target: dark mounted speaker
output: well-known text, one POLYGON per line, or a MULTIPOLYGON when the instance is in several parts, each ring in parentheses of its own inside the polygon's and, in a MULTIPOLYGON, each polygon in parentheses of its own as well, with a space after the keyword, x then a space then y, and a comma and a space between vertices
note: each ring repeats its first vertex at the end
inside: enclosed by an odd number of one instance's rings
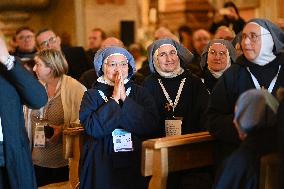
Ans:
POLYGON ((129 46, 130 44, 134 43, 135 37, 135 22, 133 21, 121 21, 120 24, 120 38, 124 44, 125 46, 129 46))

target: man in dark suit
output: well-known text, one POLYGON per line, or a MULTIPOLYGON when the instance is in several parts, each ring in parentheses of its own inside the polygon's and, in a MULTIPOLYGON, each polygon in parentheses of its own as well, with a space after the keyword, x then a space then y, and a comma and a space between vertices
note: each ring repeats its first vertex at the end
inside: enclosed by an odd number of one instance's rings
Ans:
POLYGON ((67 75, 68 75, 78 80, 83 72, 87 70, 88 70, 88 60, 85 53, 84 49, 81 47, 61 47, 61 40, 59 36, 55 34, 53 30, 47 29, 41 29, 36 35, 36 40, 37 48, 40 50, 48 48, 56 49, 57 50, 62 51, 68 63, 68 67, 69 69, 67 75))
POLYGON ((9 55, 6 45, 2 37, 0 35, 0 113, 0 189, 13 189, 26 188, 33 189, 37 188, 31 156, 31 153, 27 133, 24 125, 23 108, 23 104, 27 105, 30 108, 38 109, 47 102, 47 95, 43 86, 21 65, 20 61, 13 56, 9 55))
POLYGON ((16 31, 15 36, 15 40, 17 47, 14 52, 13 55, 18 57, 22 60, 29 60, 33 59, 36 52, 35 37, 35 35, 34 30, 29 27, 25 26, 21 27, 19 27, 16 31))
POLYGON ((88 45, 89 49, 86 52, 88 59, 89 69, 95 68, 94 67, 93 63, 94 57, 96 53, 101 47, 103 42, 107 37, 106 33, 100 28, 94 28, 90 33, 88 39, 88 45))

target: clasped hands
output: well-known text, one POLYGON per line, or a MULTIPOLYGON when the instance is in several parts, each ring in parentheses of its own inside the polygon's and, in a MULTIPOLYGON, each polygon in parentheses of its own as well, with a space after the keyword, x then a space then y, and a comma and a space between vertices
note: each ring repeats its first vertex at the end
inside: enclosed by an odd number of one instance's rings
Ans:
POLYGON ((114 85, 114 91, 113 89, 112 99, 114 99, 118 104, 120 99, 121 101, 122 99, 123 103, 126 97, 126 93, 124 83, 124 78, 123 78, 121 70, 118 70, 116 73, 114 85))

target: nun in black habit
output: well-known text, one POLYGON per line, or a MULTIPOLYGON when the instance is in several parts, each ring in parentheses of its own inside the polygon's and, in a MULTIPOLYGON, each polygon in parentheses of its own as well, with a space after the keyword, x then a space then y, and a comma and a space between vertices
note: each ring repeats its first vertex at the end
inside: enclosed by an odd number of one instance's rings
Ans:
MULTIPOLYGON (((203 127, 204 113, 208 103, 209 93, 199 77, 198 78, 186 69, 186 65, 192 58, 192 54, 179 43, 171 39, 161 39, 154 42, 148 48, 148 56, 149 64, 152 74, 146 78, 144 85, 154 97, 159 110, 160 117, 159 132, 155 137, 162 137, 168 135, 185 134, 199 132, 206 129, 203 127), (180 127, 177 123, 173 129, 165 129, 169 123, 176 123, 177 120, 181 125, 181 131, 176 132, 180 127)), ((211 180, 208 170, 197 170, 195 171, 185 171, 170 173, 167 182, 167 189, 196 188, 194 189, 205 188, 211 188, 211 180)))
POLYGON ((181 134, 197 132, 204 130, 202 121, 203 119, 203 114, 207 106, 207 102, 209 97, 209 93, 200 79, 195 76, 185 69, 186 65, 185 64, 191 60, 193 55, 185 48, 177 42, 171 39, 161 39, 152 43, 148 48, 148 57, 150 69, 152 74, 146 78, 144 85, 154 97, 160 113, 160 128, 157 136, 165 136, 165 120, 182 119, 181 134))
POLYGON ((94 63, 98 78, 92 89, 90 89, 84 94, 81 105, 80 114, 80 120, 85 130, 86 139, 83 146, 83 152, 81 158, 80 181, 80 188, 85 189, 147 189, 147 184, 146 179, 140 173, 142 141, 148 138, 158 127, 158 114, 153 97, 143 88, 133 83, 130 79, 133 75, 135 71, 135 64, 133 56, 124 48, 116 47, 108 47, 97 52, 94 59, 94 63))
POLYGON ((260 158, 271 153, 276 152, 277 148, 277 111, 279 104, 275 97, 265 90, 250 89, 242 94, 237 101, 235 110, 234 123, 242 142, 239 148, 225 160, 219 173, 213 188, 216 189, 258 189, 260 181, 260 158))
POLYGON ((202 69, 202 76, 205 85, 210 92, 212 92, 212 90, 218 80, 222 75, 231 65, 233 63, 236 61, 236 53, 235 49, 229 41, 221 39, 215 39, 210 41, 208 45, 205 48, 201 56, 201 60, 200 65, 202 69))
POLYGON ((240 143, 237 132, 233 125, 233 114, 236 101, 240 94, 250 89, 254 88, 259 89, 264 88, 274 95, 279 87, 284 86, 284 56, 283 52, 284 42, 284 34, 279 27, 267 20, 263 19, 251 19, 245 26, 242 33, 241 47, 244 53, 237 60, 222 76, 217 83, 211 95, 211 100, 209 104, 207 122, 210 133, 216 137, 219 143, 218 146, 217 161, 221 161, 225 157, 229 155, 240 143))

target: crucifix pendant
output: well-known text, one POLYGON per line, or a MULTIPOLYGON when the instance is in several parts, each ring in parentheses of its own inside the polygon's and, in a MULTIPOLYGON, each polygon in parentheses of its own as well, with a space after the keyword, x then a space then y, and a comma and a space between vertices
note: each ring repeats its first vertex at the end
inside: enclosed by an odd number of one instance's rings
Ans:
POLYGON ((171 111, 172 107, 169 103, 166 103, 164 107, 165 107, 165 108, 168 112, 171 111))

